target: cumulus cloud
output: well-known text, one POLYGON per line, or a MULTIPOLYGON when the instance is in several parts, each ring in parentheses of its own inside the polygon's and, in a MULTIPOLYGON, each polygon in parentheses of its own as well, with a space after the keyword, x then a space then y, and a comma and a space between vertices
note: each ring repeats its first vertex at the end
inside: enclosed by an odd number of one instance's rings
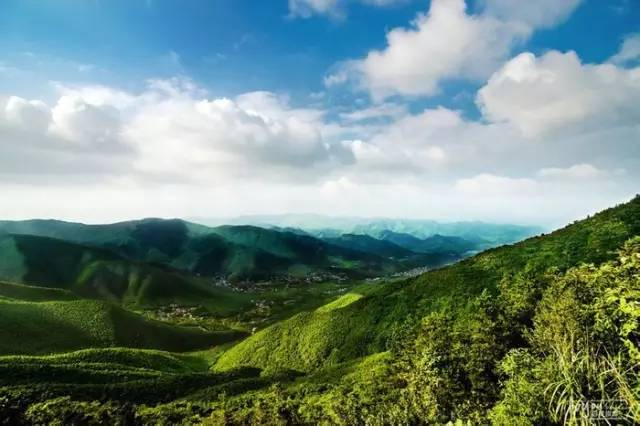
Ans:
MULTIPOLYGON (((346 164, 353 161, 353 153, 341 144, 328 142, 323 134, 327 131, 323 111, 310 108, 295 108, 290 106, 286 98, 267 92, 246 93, 234 98, 209 98, 190 80, 176 79, 150 82, 146 91, 134 94, 99 86, 77 87, 57 87, 60 95, 56 103, 50 107, 41 101, 11 97, 5 100, 0 111, 0 149, 6 153, 4 159, 27 158, 27 163, 35 170, 42 167, 63 173, 91 173, 110 167, 109 162, 118 158, 131 175, 162 177, 168 179, 204 180, 208 179, 240 177, 247 179, 277 178, 281 174, 288 178, 298 170, 302 176, 313 175, 310 171, 333 163, 346 164), (105 167, 88 167, 83 156, 92 156, 105 167), (57 157, 65 158, 62 162, 49 161, 57 157)), ((9 171, 11 159, 1 168, 5 173, 9 171)), ((113 170, 120 173, 121 166, 113 170)))
POLYGON ((442 108, 424 110, 418 114, 410 114, 406 112, 389 123, 375 128, 371 135, 364 140, 360 139, 344 142, 353 152, 355 162, 350 170, 377 181, 400 181, 409 178, 424 178, 439 173, 450 160, 447 149, 456 149, 449 143, 456 133, 465 125, 458 112, 442 108))
POLYGON ((336 70, 325 78, 325 85, 330 86, 350 81, 359 88, 366 90, 377 100, 393 95, 418 96, 436 94, 444 80, 467 79, 480 80, 489 76, 502 62, 516 45, 529 37, 535 28, 551 25, 561 21, 577 6, 578 1, 571 0, 518 3, 520 10, 503 1, 489 1, 484 10, 476 15, 468 13, 465 0, 433 0, 427 14, 419 14, 408 28, 394 28, 387 35, 387 43, 384 49, 370 51, 364 59, 347 61, 338 66, 336 70))
POLYGON ((382 103, 355 102, 354 110, 323 109, 315 104, 301 106, 287 96, 259 90, 228 98, 212 96, 190 79, 150 80, 142 91, 132 92, 96 85, 55 85, 56 99, 48 103, 15 97, 0 98, 0 195, 15 201, 2 211, 4 218, 21 211, 36 212, 46 197, 65 200, 44 213, 29 213, 34 216, 56 215, 70 219, 149 216, 209 216, 215 214, 302 212, 407 216, 465 219, 541 220, 546 213, 561 222, 623 200, 636 191, 640 168, 640 116, 637 112, 639 69, 615 64, 583 64, 574 52, 550 52, 538 57, 526 52, 508 61, 491 76, 476 98, 483 116, 472 120, 462 112, 436 105, 420 110, 396 99, 382 103), (56 185, 29 185, 36 179, 56 185))
POLYGON ((5 126, 17 128, 25 131, 42 132, 46 131, 51 121, 51 112, 47 105, 43 102, 38 100, 27 100, 16 96, 12 96, 7 99, 5 105, 3 117, 5 126))
POLYGON ((492 121, 510 123, 522 131, 527 136, 534 137, 560 131, 578 132, 621 125, 636 125, 640 120, 640 109, 636 107, 640 102, 640 68, 626 69, 610 64, 582 64, 575 52, 562 53, 553 50, 538 58, 531 53, 522 53, 509 61, 489 79, 488 83, 478 91, 477 103, 485 117, 492 121))
POLYGON ((323 138, 323 112, 312 109, 298 109, 290 107, 285 99, 268 92, 255 92, 241 95, 234 99, 221 98, 211 99, 193 97, 188 93, 156 98, 153 103, 143 105, 137 109, 126 129, 126 139, 138 147, 140 154, 137 166, 143 170, 160 174, 168 171, 184 176, 187 169, 194 176, 204 177, 235 176, 246 178, 256 177, 262 179, 276 168, 288 168, 290 173, 303 169, 308 175, 311 168, 335 161, 340 163, 352 161, 349 152, 338 145, 331 144, 323 138))
POLYGON ((27 176, 58 176, 64 179, 76 173, 103 174, 120 170, 118 163, 122 163, 122 157, 127 149, 118 140, 121 127, 117 111, 107 107, 103 108, 85 103, 79 99, 62 95, 52 108, 40 100, 27 100, 16 96, 0 99, 0 172, 4 179, 23 179, 27 176))
POLYGON ((610 58, 611 62, 622 65, 639 62, 640 58, 640 33, 636 33, 630 35, 625 38, 618 52, 610 58))

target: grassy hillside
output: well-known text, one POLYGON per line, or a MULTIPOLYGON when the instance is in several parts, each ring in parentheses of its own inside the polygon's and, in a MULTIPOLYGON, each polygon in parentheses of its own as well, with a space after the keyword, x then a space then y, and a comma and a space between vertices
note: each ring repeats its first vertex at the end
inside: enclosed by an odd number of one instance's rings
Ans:
MULTIPOLYGON (((315 308, 350 287, 351 283, 330 282, 316 283, 312 286, 305 284, 291 286, 287 282, 277 283, 267 282, 242 291, 218 285, 211 279, 190 274, 162 265, 134 262, 125 259, 109 251, 67 242, 51 238, 25 235, 4 235, 0 240, 0 279, 13 282, 7 285, 0 281, 0 297, 26 301, 51 301, 84 298, 108 301, 131 309, 148 311, 149 315, 163 318, 167 316, 179 322, 197 323, 190 313, 211 329, 225 328, 228 324, 248 329, 288 317, 302 310, 315 308), (187 315, 174 315, 170 304, 189 308, 187 315)), ((191 242, 198 242, 200 238, 194 238, 191 242)), ((267 258, 265 267, 270 268, 267 258)))
MULTIPOLYGON (((51 238, 26 235, 9 235, 0 236, 0 279, 34 286, 67 290, 78 296, 101 299, 129 305, 146 306, 173 303, 191 304, 201 302, 212 309, 222 313, 237 310, 247 305, 246 301, 234 291, 214 286, 210 281, 187 275, 167 267, 131 262, 107 250, 82 245, 51 238)), ((57 300, 61 293, 50 289, 48 293, 52 298, 30 299, 25 300, 57 300)), ((11 287, 4 290, 17 290, 26 291, 24 287, 11 287)), ((0 295, 4 294, 0 286, 0 295)), ((13 297, 7 293, 5 297, 13 297)))
POLYGON ((78 349, 122 346, 136 348, 149 348, 176 351, 183 351, 208 347, 224 343, 238 338, 240 334, 233 332, 210 333, 195 329, 176 327, 163 323, 149 320, 106 302, 84 300, 61 302, 44 302, 40 303, 0 300, 0 354, 42 354, 69 351, 78 349))
POLYGON ((404 328, 437 309, 450 308, 462 313, 469 305, 469 301, 486 290, 495 294, 501 281, 518 273, 530 274, 535 277, 553 267, 564 270, 583 262, 600 263, 615 256, 615 250, 631 237, 640 234, 640 196, 629 203, 613 208, 544 236, 532 238, 517 244, 491 250, 448 267, 428 272, 412 280, 388 284, 342 308, 329 311, 303 313, 259 332, 225 353, 218 362, 218 368, 233 368, 241 365, 272 369, 287 368, 308 371, 319 366, 347 360, 372 353, 387 350, 404 328))
POLYGON ((23 235, 17 235, 5 234, 0 236, 0 279, 16 282, 51 287, 59 287, 73 283, 77 277, 85 267, 93 262, 103 260, 117 260, 118 256, 106 250, 85 246, 51 238, 23 235))
POLYGON ((1 298, 35 302, 46 301, 66 301, 78 299, 78 296, 66 290, 61 289, 22 285, 14 283, 2 282, 0 280, 0 296, 1 298))

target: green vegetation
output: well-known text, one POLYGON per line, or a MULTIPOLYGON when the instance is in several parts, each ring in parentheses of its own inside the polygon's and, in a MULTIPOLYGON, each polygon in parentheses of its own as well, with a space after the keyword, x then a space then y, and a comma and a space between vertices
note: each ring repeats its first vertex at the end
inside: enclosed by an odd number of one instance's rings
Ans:
POLYGON ((109 303, 87 300, 36 303, 32 302, 0 301, 0 354, 41 354, 77 350, 77 349, 122 346, 136 348, 148 348, 177 351, 185 351, 212 346, 236 339, 242 335, 234 331, 207 332, 193 328, 184 328, 146 319, 109 303))
POLYGON ((472 309, 470 303, 484 292, 495 295, 501 282, 518 276, 537 281, 550 267, 563 270, 583 262, 598 263, 613 257, 617 248, 621 247, 625 240, 640 233, 640 198, 636 198, 629 204, 600 213, 594 217, 541 237, 536 237, 514 245, 491 250, 451 266, 429 272, 409 281, 400 281, 381 286, 370 294, 343 308, 327 312, 303 313, 254 335, 223 355, 220 360, 220 367, 229 368, 242 365, 273 369, 296 368, 306 371, 310 368, 342 361, 390 349, 393 342, 408 327, 414 327, 418 320, 437 310, 450 309, 463 315, 472 309))
MULTIPOLYGON (((430 271, 415 278, 354 283, 309 281, 303 287, 285 282, 252 284, 227 302, 251 307, 243 320, 262 318, 264 327, 237 344, 229 331, 208 332, 210 317, 170 318, 174 322, 202 326, 187 328, 149 320, 106 302, 91 300, 33 302, 47 292, 0 285, 0 352, 9 355, 0 357, 0 417, 14 424, 36 423, 213 424, 518 424, 593 424, 592 401, 617 401, 621 423, 636 424, 640 419, 640 196, 631 201, 546 235, 487 251, 453 265, 430 271), (305 303, 305 294, 318 297, 305 303), (85 348, 80 352, 49 354, 85 348)), ((297 257, 295 247, 310 243, 301 236, 272 240, 268 232, 228 229, 220 237, 253 247, 281 258, 297 257)), ((115 302, 133 303, 144 287, 139 283, 121 293, 114 291, 109 278, 101 288, 109 288, 115 302)), ((124 267, 121 258, 91 260, 87 265, 112 271, 124 267)), ((16 251, 7 249, 7 270, 19 271, 21 263, 10 258, 16 251)), ((65 287, 75 294, 90 281, 75 280, 65 287)), ((192 301, 207 289, 204 280, 193 286, 192 301)), ((6 248, 16 244, 15 237, 8 237, 6 248)))
POLYGON ((403 258, 412 257, 416 255, 416 252, 415 252, 389 241, 380 240, 367 235, 345 234, 339 237, 325 238, 324 240, 334 245, 353 250, 365 252, 370 252, 382 257, 403 258))
POLYGON ((339 272, 361 277, 396 272, 406 266, 379 255, 373 247, 362 246, 357 249, 341 247, 307 235, 248 226, 223 226, 211 228, 179 220, 144 219, 145 220, 104 225, 87 225, 47 220, 36 220, 20 222, 0 222, 0 231, 6 233, 0 240, 0 254, 7 262, 0 266, 0 279, 40 284, 71 282, 87 264, 97 260, 108 261, 124 260, 164 266, 199 276, 228 278, 233 280, 256 279, 266 280, 277 276, 302 275, 311 272, 332 274, 339 272), (49 252, 53 256, 43 256, 49 252))
POLYGON ((417 253, 429 254, 444 253, 461 256, 468 252, 489 246, 486 241, 481 241, 473 242, 460 237, 452 236, 444 236, 438 234, 422 239, 409 234, 390 231, 384 231, 379 234, 381 239, 417 253))
POLYGON ((424 239, 438 234, 462 238, 469 241, 496 246, 516 242, 543 232, 539 227, 504 224, 495 224, 479 222, 464 222, 442 223, 431 220, 382 218, 376 219, 320 216, 322 215, 295 215, 253 216, 238 218, 233 224, 252 225, 295 231, 323 238, 334 238, 346 234, 366 235, 380 239, 383 233, 389 231, 411 235, 420 239, 424 239))
POLYGON ((210 309, 224 314, 244 308, 247 302, 234 291, 216 286, 211 281, 188 275, 166 267, 127 261, 111 252, 51 238, 26 235, 5 235, 0 238, 0 253, 2 257, 0 264, 0 278, 18 283, 46 287, 50 290, 0 285, 0 296, 29 300, 67 300, 75 296, 106 300, 131 306, 143 307, 175 303, 189 304, 204 300, 210 309), (23 297, 28 290, 35 299, 23 297), (38 297, 36 293, 45 293, 51 297, 38 297), (21 292, 23 296, 17 296, 17 291, 21 292))
POLYGON ((66 301, 79 299, 78 297, 69 291, 61 289, 32 286, 4 282, 0 282, 0 297, 2 298, 36 302, 45 301, 66 301))

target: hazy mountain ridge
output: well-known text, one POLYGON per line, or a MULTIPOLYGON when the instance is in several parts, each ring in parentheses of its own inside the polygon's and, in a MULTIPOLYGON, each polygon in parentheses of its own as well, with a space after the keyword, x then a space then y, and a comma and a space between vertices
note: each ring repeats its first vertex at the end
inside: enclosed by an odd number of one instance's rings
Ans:
POLYGON ((460 237, 431 236, 424 240, 409 236, 400 244, 390 238, 390 231, 381 231, 378 238, 363 234, 347 234, 336 237, 319 238, 305 231, 292 232, 295 228, 271 229, 248 225, 227 225, 209 227, 176 219, 145 219, 104 225, 89 225, 52 220, 0 221, 0 232, 52 238, 109 251, 132 261, 164 265, 198 275, 213 277, 219 276, 237 279, 267 279, 274 276, 291 274, 303 275, 310 272, 338 272, 366 276, 382 275, 419 266, 438 266, 454 261, 482 245, 463 245, 460 237))
POLYGON ((36 220, 21 222, 0 222, 0 230, 17 235, 29 235, 56 239, 112 252, 130 261, 161 264, 195 274, 207 276, 227 276, 233 278, 255 278, 264 279, 272 276, 293 273, 293 268, 302 268, 307 271, 366 271, 370 266, 377 273, 383 273, 385 268, 394 266, 374 254, 335 246, 309 236, 248 226, 223 226, 211 228, 179 220, 146 219, 142 220, 105 225, 91 225, 45 220, 36 220), (356 267, 343 266, 349 262, 357 262, 356 267))
POLYGON ((493 246, 512 243, 543 232, 544 228, 533 225, 522 225, 489 223, 478 221, 456 222, 442 222, 425 219, 364 218, 354 217, 333 217, 311 214, 292 214, 290 215, 255 215, 224 219, 193 218, 193 222, 214 225, 219 225, 223 223, 234 225, 251 225, 265 227, 274 227, 279 229, 294 228, 319 237, 337 237, 343 234, 363 234, 378 238, 385 231, 410 234, 418 238, 423 239, 436 235, 452 236, 464 238, 479 243, 487 243, 493 246))

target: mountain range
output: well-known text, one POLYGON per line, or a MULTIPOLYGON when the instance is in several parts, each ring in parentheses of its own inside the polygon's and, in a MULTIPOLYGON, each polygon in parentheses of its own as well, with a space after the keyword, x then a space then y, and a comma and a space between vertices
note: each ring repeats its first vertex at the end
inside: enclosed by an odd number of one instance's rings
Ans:
POLYGON ((378 239, 384 233, 389 231, 407 234, 422 239, 437 235, 461 237, 477 243, 483 243, 490 246, 512 243, 534 235, 542 233, 544 229, 538 226, 530 225, 499 224, 476 221, 448 223, 421 219, 365 218, 355 217, 333 217, 311 214, 290 214, 286 215, 258 215, 221 219, 193 218, 194 222, 216 226, 221 224, 240 225, 250 225, 271 228, 297 230, 320 237, 337 237, 344 234, 353 234, 368 235, 378 239))
MULTIPOLYGON (((200 277, 222 277, 234 280, 251 279, 268 279, 282 275, 302 276, 312 273, 340 273, 361 277, 382 275, 416 267, 436 267, 453 261, 479 250, 489 244, 482 233, 466 239, 461 237, 437 235, 421 238, 414 235, 386 230, 378 233, 378 238, 365 234, 348 234, 322 238, 305 233, 246 225, 228 225, 209 227, 176 219, 146 219, 105 225, 89 225, 51 220, 0 221, 0 233, 6 234, 0 243, 0 253, 7 259, 0 269, 0 278, 40 284, 57 280, 71 284, 83 276, 85 280, 98 270, 98 262, 114 264, 128 261, 146 264, 143 270, 169 268, 200 277), (92 274, 83 269, 92 266, 92 274), (64 262, 73 262, 73 268, 64 262)), ((510 233, 513 227, 507 227, 504 233, 510 233)), ((512 235, 502 243, 511 242, 512 235)))
POLYGON ((0 246, 0 418, 12 424, 82 423, 173 424, 443 424, 459 422, 506 424, 557 424, 573 415, 573 423, 587 422, 580 412, 566 411, 572 401, 617 400, 628 423, 637 422, 640 383, 637 372, 640 320, 638 305, 640 286, 640 196, 630 201, 545 235, 483 250, 488 237, 433 234, 425 237, 386 228, 376 235, 349 233, 318 238, 305 231, 280 230, 244 225, 205 226, 179 220, 150 219, 109 225, 85 225, 52 221, 1 222, 0 246), (447 262, 409 279, 380 274, 408 267, 416 259, 447 262), (227 283, 233 275, 241 281, 227 283))

